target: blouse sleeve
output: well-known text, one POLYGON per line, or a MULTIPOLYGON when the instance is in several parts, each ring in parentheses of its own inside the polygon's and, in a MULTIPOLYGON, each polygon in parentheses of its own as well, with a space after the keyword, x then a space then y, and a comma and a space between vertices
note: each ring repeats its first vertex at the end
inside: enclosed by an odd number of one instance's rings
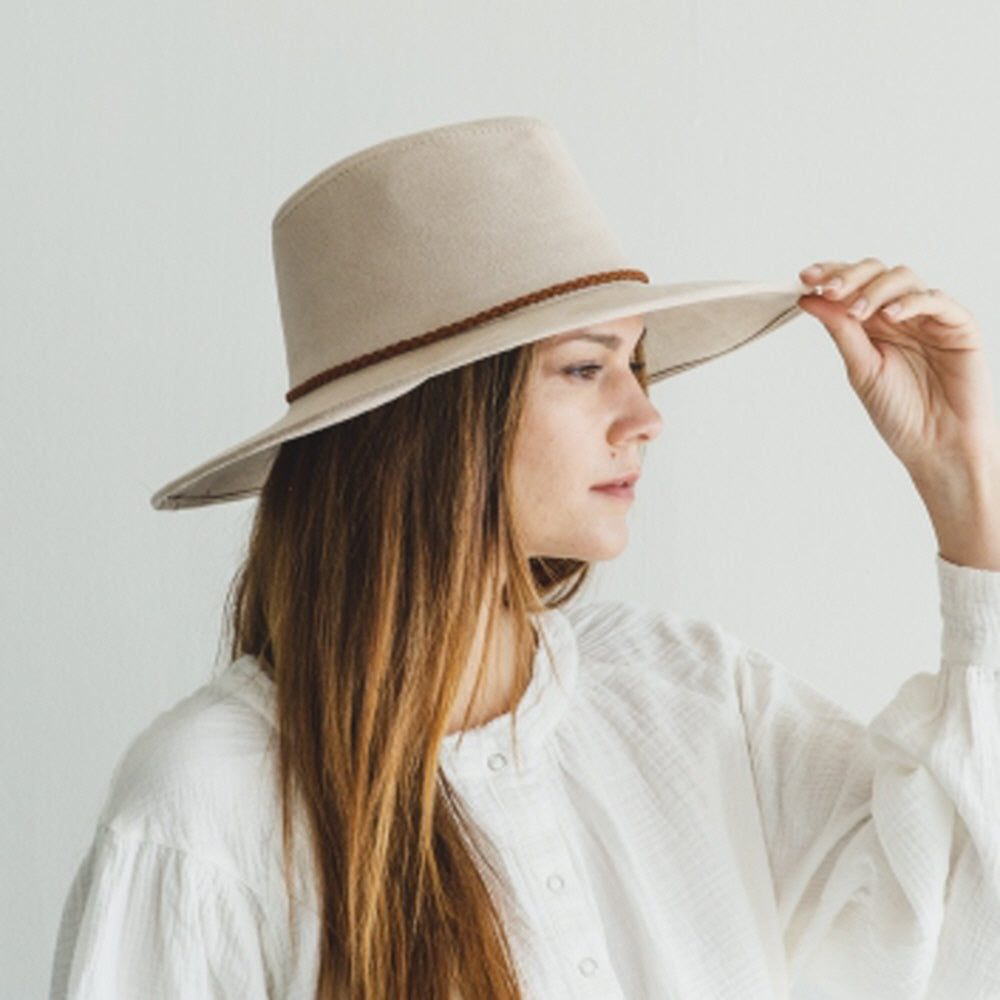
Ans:
POLYGON ((1000 997, 1000 573, 955 566, 938 558, 943 626, 940 672, 913 676, 866 730, 805 685, 758 654, 744 653, 740 669, 740 696, 781 923, 793 982, 822 985, 821 995, 836 998, 975 1000, 1000 997))
POLYGON ((175 848, 119 837, 105 826, 99 832, 74 881, 63 911, 51 981, 51 1000, 255 1000, 275 995, 268 973, 267 951, 260 908, 252 892, 232 877, 208 863, 175 848))

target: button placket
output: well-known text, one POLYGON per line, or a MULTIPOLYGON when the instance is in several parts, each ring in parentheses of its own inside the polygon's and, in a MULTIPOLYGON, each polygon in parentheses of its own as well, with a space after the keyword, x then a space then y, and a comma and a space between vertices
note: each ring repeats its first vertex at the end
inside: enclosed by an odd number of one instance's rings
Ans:
POLYGON ((561 979, 575 997, 622 1000, 613 976, 608 980, 608 963, 598 914, 593 911, 593 903, 578 877, 548 779, 546 763, 535 761, 529 768, 515 767, 510 747, 494 745, 479 759, 490 790, 489 827, 505 858, 504 865, 516 893, 532 898, 537 916, 536 932, 544 942, 551 958, 562 970, 561 979))
POLYGON ((530 860, 521 870, 533 886, 532 892, 539 917, 538 932, 548 944, 552 958, 561 965, 566 982, 575 997, 620 997, 614 990, 614 980, 607 979, 604 945, 599 928, 600 921, 579 879, 557 812, 546 783, 542 781, 522 785, 524 815, 531 815, 532 836, 530 844, 521 839, 518 844, 530 860))

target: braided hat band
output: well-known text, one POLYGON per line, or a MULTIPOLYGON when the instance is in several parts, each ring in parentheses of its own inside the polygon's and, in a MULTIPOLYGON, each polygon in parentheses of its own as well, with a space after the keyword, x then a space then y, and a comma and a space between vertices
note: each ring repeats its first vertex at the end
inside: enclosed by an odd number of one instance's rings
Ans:
POLYGON ((648 276, 643 271, 627 269, 586 276, 545 288, 499 304, 474 315, 388 346, 342 363, 318 373, 287 392, 285 398, 289 403, 313 390, 342 376, 403 353, 471 329, 496 319, 521 308, 583 288, 614 281, 627 280, 649 282, 648 276))

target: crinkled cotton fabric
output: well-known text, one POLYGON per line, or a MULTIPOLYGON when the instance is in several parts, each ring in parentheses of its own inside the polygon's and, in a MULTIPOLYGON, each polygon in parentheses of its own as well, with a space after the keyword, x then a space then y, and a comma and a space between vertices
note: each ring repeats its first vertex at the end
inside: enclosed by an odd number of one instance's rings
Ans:
MULTIPOLYGON (((939 673, 914 675, 868 727, 861 725, 792 674, 713 625, 612 602, 548 611, 538 617, 542 638, 511 734, 510 714, 445 739, 440 761, 500 879, 495 884, 529 1000, 773 1000, 791 995, 856 1000, 975 1000, 1000 997, 1000 574, 938 562, 943 627, 939 673)), ((319 925, 305 842, 299 838, 291 909, 283 873, 272 686, 253 660, 245 657, 161 717, 135 741, 119 766, 95 836, 65 903, 50 992, 54 1000, 309 998, 315 986, 319 925)))

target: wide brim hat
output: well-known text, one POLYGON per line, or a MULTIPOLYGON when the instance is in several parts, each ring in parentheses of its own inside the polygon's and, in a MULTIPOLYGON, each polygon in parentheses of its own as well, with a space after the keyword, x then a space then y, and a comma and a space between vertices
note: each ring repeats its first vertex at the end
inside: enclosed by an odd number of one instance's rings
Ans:
POLYGON ((272 224, 273 250, 289 377, 286 412, 276 422, 164 486, 151 497, 154 508, 182 508, 239 499, 259 493, 280 443, 330 426, 391 401, 440 373, 551 335, 635 314, 644 314, 647 375, 651 383, 725 354, 794 318, 799 297, 810 289, 798 282, 710 281, 655 285, 627 259, 557 133, 541 120, 517 117, 459 123, 389 140, 337 162, 291 196, 278 210, 272 224))

